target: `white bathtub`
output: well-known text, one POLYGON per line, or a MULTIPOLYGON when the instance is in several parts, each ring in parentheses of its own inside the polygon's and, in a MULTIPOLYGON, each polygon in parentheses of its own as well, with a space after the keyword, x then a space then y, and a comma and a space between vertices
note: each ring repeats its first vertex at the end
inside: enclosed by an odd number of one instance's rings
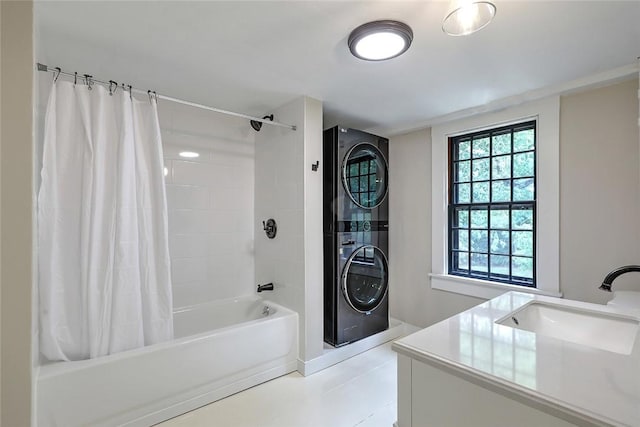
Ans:
POLYGON ((237 299, 203 304, 175 313, 174 321, 175 337, 173 341, 91 360, 50 364, 40 368, 37 381, 37 426, 147 426, 196 408, 273 378, 296 370, 298 325, 297 313, 257 297, 237 299), (264 306, 269 306, 269 315, 263 315, 264 306))

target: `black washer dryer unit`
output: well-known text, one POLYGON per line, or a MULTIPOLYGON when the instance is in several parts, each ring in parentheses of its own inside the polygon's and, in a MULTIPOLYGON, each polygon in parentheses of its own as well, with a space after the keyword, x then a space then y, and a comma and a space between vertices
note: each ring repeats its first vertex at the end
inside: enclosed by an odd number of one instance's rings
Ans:
POLYGON ((373 224, 380 223, 381 228, 385 228, 388 222, 388 139, 342 126, 337 126, 324 131, 323 151, 324 169, 323 182, 324 200, 323 225, 325 233, 345 231, 343 223, 365 222, 373 224))
POLYGON ((387 162, 388 140, 363 132, 339 126, 324 131, 324 340, 335 347, 362 339, 388 329, 388 166, 387 162))
POLYGON ((333 237, 325 235, 325 245, 333 245, 334 250, 329 255, 325 252, 324 321, 324 340, 334 346, 339 346, 365 338, 388 329, 389 325, 388 314, 388 263, 386 255, 388 244, 388 231, 356 231, 336 233, 333 237))

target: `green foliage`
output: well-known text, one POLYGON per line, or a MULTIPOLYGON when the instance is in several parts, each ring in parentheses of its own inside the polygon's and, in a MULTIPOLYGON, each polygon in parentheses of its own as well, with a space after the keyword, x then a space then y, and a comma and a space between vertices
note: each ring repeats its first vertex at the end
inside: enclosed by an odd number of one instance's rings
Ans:
POLYGON ((509 229, 509 209, 492 209, 490 214, 491 226, 492 229, 509 229))
POLYGON ((490 143, 488 137, 484 137, 482 138, 478 138, 473 140, 473 148, 472 153, 474 158, 485 157, 489 156, 490 151, 489 150, 490 143))
POLYGON ((513 134, 514 138, 513 142, 514 152, 526 151, 534 149, 535 145, 534 129, 527 129, 529 130, 518 131, 513 134))
POLYGON ((486 204, 469 210, 462 208, 456 212, 455 225, 462 229, 454 234, 454 248, 471 253, 458 253, 456 261, 459 268, 507 275, 511 272, 514 277, 533 278, 534 235, 533 231, 534 217, 531 205, 510 208, 506 206, 489 208, 489 203, 534 201, 535 150, 535 133, 533 129, 517 130, 494 134, 489 138, 487 134, 459 140, 456 144, 454 178, 454 192, 455 202, 463 204, 486 204))
POLYGON ((494 135, 492 142, 492 154, 494 155, 507 154, 511 152, 511 140, 510 133, 506 133, 499 135, 494 135))

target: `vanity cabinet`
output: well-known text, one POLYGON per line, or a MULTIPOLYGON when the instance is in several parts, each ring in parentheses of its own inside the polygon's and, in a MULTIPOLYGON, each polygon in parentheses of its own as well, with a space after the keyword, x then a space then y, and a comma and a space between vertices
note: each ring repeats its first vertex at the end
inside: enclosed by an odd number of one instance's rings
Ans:
POLYGON ((397 427, 558 427, 581 426, 640 427, 640 313, 608 306, 515 292, 509 292, 394 342, 391 348, 398 353, 398 414, 397 427))
POLYGON ((442 369, 399 354, 398 359, 398 418, 397 427, 458 427, 462 426, 485 427, 567 427, 579 425, 594 425, 578 421, 574 423, 567 421, 536 408, 535 402, 521 402, 498 392, 486 388, 478 382, 462 378, 449 369, 442 369))

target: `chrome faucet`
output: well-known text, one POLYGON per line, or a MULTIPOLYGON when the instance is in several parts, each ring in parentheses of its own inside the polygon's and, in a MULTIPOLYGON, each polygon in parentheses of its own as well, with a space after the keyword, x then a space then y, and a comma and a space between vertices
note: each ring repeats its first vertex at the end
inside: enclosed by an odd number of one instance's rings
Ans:
POLYGON ((265 291, 272 291, 274 290, 274 286, 273 283, 268 283, 266 284, 257 286, 257 292, 259 293, 265 291))
POLYGON ((626 265, 628 266, 623 266, 616 269, 610 272, 605 278, 599 288, 599 289, 604 291, 611 292, 612 290, 612 284, 615 279, 619 276, 626 273, 631 272, 640 272, 640 265, 626 265))
POLYGON ((262 312, 263 316, 268 316, 270 313, 270 307, 266 305, 265 305, 262 312))

